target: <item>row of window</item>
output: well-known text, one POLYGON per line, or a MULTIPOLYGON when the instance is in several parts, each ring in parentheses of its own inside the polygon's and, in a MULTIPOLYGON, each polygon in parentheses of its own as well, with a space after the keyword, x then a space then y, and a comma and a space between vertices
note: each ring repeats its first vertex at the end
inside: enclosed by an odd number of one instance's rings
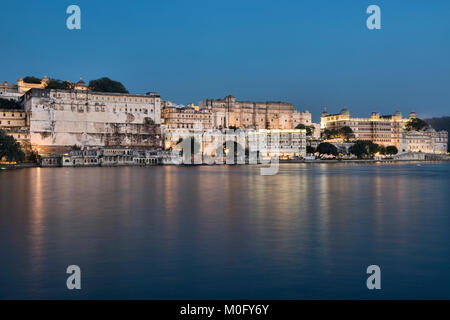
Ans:
MULTIPOLYGON (((95 107, 90 106, 86 107, 89 108, 86 110, 90 111, 90 109, 95 109, 95 111, 98 111, 105 112, 105 108, 103 107, 95 107)), ((135 107, 134 112, 142 112, 145 114, 149 113, 148 112, 148 109, 140 109, 136 108, 135 107)), ((122 110, 124 109, 120 109, 119 112, 133 112, 133 109, 131 108, 125 108, 125 111, 122 110)), ((55 109, 55 110, 64 111, 64 106, 57 106, 56 104, 55 109)), ((50 107, 42 105, 42 109, 50 109, 50 107)), ((79 110, 83 110, 84 106, 80 105, 79 108, 82 108, 79 110)), ((115 108, 111 111, 116 112, 117 112, 117 108, 116 110, 115 108)), ((153 109, 150 109, 150 113, 153 113, 153 109)), ((71 108, 75 108, 73 105, 71 108)))
MULTIPOLYGON (((15 117, 15 114, 13 113, 11 113, 10 117, 15 117)), ((19 117, 23 117, 23 114, 21 113, 19 113, 19 117)), ((6 117, 6 113, 3 113, 3 117, 6 117)))
MULTIPOLYGON (((156 98, 152 97, 139 98, 133 97, 112 97, 96 96, 90 95, 89 98, 93 100, 102 101, 107 101, 128 102, 146 102, 150 100, 153 100, 156 98)), ((65 98, 74 99, 75 95, 73 94, 72 98, 70 95, 72 94, 67 94, 59 93, 57 94, 53 94, 52 97, 55 98, 65 98)), ((159 99, 154 100, 159 102, 159 99)))

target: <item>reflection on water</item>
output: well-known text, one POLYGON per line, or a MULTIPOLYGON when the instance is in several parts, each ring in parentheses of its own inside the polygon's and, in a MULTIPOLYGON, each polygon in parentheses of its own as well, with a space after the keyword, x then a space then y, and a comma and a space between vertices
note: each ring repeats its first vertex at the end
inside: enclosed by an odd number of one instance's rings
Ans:
POLYGON ((0 172, 0 245, 1 253, 0 298, 292 298, 450 298, 449 200, 450 164, 391 165, 284 164, 276 176, 260 176, 259 166, 164 167, 142 168, 39 168, 0 172), (372 264, 380 265, 382 272, 382 291, 375 292, 365 289, 366 267, 372 264), (78 264, 82 270, 82 291, 68 291, 65 286, 67 265, 78 264))

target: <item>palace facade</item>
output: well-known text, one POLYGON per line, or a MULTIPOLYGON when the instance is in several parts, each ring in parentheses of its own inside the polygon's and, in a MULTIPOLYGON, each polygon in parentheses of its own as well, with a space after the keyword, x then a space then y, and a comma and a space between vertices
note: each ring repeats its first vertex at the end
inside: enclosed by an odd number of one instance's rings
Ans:
POLYGON ((448 138, 448 131, 437 131, 433 129, 428 129, 422 132, 415 131, 406 131, 402 133, 402 137, 399 150, 400 153, 407 152, 417 152, 439 154, 447 154, 448 138))
POLYGON ((144 95, 136 94, 106 93, 89 91, 85 83, 81 79, 75 86, 75 90, 62 90, 33 88, 25 93, 24 103, 30 134, 30 142, 41 149, 55 150, 59 147, 76 145, 85 147, 118 146, 161 147, 159 127, 161 120, 161 99, 159 94, 150 92, 144 95))
POLYGON ((193 106, 181 107, 175 105, 169 101, 164 101, 163 104, 161 116, 161 124, 170 129, 213 129, 213 116, 211 110, 207 109, 199 109, 193 106))
POLYGON ((200 110, 210 110, 212 114, 213 128, 222 129, 233 127, 243 129, 293 129, 299 124, 312 125, 311 114, 307 111, 303 112, 299 112, 294 109, 292 104, 284 102, 263 102, 237 101, 233 95, 229 95, 222 99, 207 99, 199 102, 200 110))
POLYGON ((339 114, 329 114, 328 112, 324 111, 321 116, 321 129, 338 130, 341 128, 348 126, 353 130, 355 140, 362 140, 371 141, 377 144, 385 146, 395 146, 400 150, 400 141, 403 130, 409 120, 416 117, 415 113, 410 114, 409 118, 403 118, 401 113, 397 111, 392 115, 381 116, 378 112, 373 112, 370 118, 352 118, 348 109, 343 108, 339 114))

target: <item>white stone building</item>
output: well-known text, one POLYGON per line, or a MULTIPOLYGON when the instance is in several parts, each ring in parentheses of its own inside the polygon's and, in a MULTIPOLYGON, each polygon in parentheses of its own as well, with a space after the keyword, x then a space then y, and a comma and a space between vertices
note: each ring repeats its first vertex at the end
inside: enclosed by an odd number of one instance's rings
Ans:
POLYGON ((24 101, 30 133, 31 143, 40 148, 53 148, 76 145, 85 147, 98 146, 142 146, 151 147, 160 146, 159 137, 159 125, 161 121, 161 99, 158 93, 148 93, 144 95, 136 94, 106 93, 88 91, 83 81, 79 81, 75 86, 76 90, 50 90, 33 88, 26 93, 24 101))
POLYGON ((437 131, 433 129, 428 129, 428 130, 419 132, 417 131, 406 131, 402 133, 402 137, 400 141, 400 146, 399 153, 416 152, 426 153, 441 154, 447 154, 448 138, 448 131, 437 131))

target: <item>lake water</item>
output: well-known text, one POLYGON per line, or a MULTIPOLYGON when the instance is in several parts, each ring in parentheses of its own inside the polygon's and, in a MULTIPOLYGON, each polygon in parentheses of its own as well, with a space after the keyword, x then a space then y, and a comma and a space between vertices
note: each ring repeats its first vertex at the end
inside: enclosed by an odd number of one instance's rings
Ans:
POLYGON ((282 164, 276 176, 261 176, 259 166, 240 166, 84 168, 38 168, 0 171, 0 298, 137 298, 160 299, 287 299, 322 298, 342 299, 353 298, 450 298, 450 163, 445 163, 425 164, 282 164), (66 287, 66 267, 73 264, 80 266, 82 274, 82 289, 69 291, 66 287), (381 267, 381 290, 368 290, 366 286, 366 268, 373 264, 381 267))

